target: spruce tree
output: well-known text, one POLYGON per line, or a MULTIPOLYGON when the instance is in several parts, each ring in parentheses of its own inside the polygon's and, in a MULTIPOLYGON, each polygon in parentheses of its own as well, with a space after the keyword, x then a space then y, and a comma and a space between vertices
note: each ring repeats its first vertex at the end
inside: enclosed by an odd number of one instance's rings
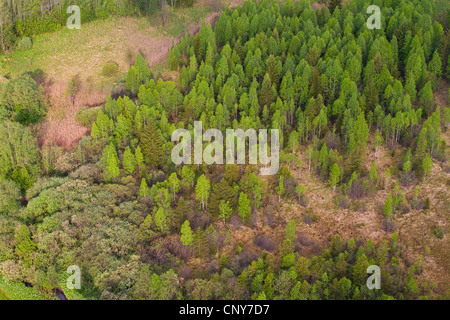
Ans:
POLYGON ((231 217, 232 213, 232 209, 230 206, 228 201, 221 200, 219 204, 219 216, 224 222, 225 225, 227 220, 231 217))
POLYGON ((141 134, 141 139, 142 151, 144 156, 144 160, 147 165, 151 168, 157 168, 161 163, 163 152, 162 148, 163 144, 160 132, 155 123, 151 117, 147 120, 147 124, 141 134))
POLYGON ((259 98, 259 103, 261 107, 268 106, 270 106, 272 102, 273 102, 275 97, 274 96, 272 88, 272 83, 270 77, 268 73, 265 74, 262 85, 259 98))
POLYGON ((183 224, 181 228, 181 241, 183 245, 188 246, 189 246, 193 245, 194 241, 194 238, 192 230, 190 226, 190 224, 189 220, 186 220, 183 224))
POLYGON ((132 152, 129 146, 128 145, 124 153, 123 164, 124 169, 127 175, 128 174, 129 175, 134 173, 136 164, 135 157, 132 152))
POLYGON ((335 191, 337 183, 339 182, 340 176, 340 171, 339 166, 335 163, 334 163, 331 169, 329 180, 329 184, 333 187, 333 191, 335 191))
POLYGON ((198 178, 196 188, 196 199, 201 202, 202 209, 203 211, 208 208, 207 207, 210 189, 210 183, 208 179, 206 178, 204 174, 198 178))
POLYGON ((139 191, 139 195, 143 197, 147 200, 147 198, 149 194, 149 189, 145 178, 144 177, 141 181, 140 189, 139 191))
POLYGON ((173 199, 175 199, 176 192, 177 193, 180 189, 180 183, 177 175, 175 172, 170 175, 169 180, 170 189, 172 190, 173 194, 173 199))
POLYGON ((275 87, 276 88, 277 88, 279 83, 280 71, 278 67, 278 62, 274 56, 272 55, 270 55, 266 62, 267 68, 267 74, 269 74, 271 82, 275 87))
POLYGON ((244 192, 241 192, 239 196, 238 212, 240 217, 243 222, 248 221, 249 218, 251 214, 251 204, 250 200, 244 192))

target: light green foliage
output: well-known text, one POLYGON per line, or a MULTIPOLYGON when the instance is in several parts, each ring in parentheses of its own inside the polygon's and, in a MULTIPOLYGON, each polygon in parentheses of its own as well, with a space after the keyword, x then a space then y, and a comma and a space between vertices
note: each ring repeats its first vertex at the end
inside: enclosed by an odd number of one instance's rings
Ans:
POLYGON ((140 172, 143 168, 144 164, 144 157, 141 150, 140 146, 138 146, 135 151, 135 161, 136 165, 139 169, 140 172))
POLYGON ((425 178, 431 170, 432 166, 432 160, 430 155, 428 153, 423 160, 422 164, 425 175, 425 178))
POLYGON ((118 72, 119 71, 117 63, 113 62, 108 62, 103 66, 101 74, 104 76, 109 77, 111 77, 115 76, 118 72))
POLYGON ((194 186, 195 178, 195 172, 187 166, 186 165, 182 167, 181 175, 182 179, 181 184, 188 189, 194 186))
POLYGON ((132 174, 134 173, 136 164, 135 157, 129 147, 128 146, 125 150, 123 161, 123 166, 126 173, 127 174, 132 174))
POLYGON ((329 184, 333 187, 333 191, 335 191, 337 183, 339 182, 340 178, 340 171, 339 166, 335 163, 334 163, 331 168, 329 182, 329 184))
POLYGON ((175 172, 170 175, 169 180, 170 190, 171 188, 173 195, 174 200, 177 192, 179 192, 180 188, 180 182, 176 173, 175 172))
POLYGON ((296 231, 297 233, 297 228, 295 220, 290 220, 286 227, 286 239, 292 244, 296 241, 297 237, 296 231))
POLYGON ((369 171, 369 178, 372 182, 376 184, 378 180, 378 176, 376 166, 374 160, 371 165, 371 167, 369 171))
POLYGON ((209 196, 210 187, 210 183, 208 179, 204 176, 206 175, 202 175, 198 178, 196 188, 196 199, 201 202, 202 207, 202 211, 203 210, 207 209, 207 204, 209 196))
POLYGON ((389 193, 385 202, 384 208, 383 212, 386 217, 388 218, 392 218, 393 214, 393 201, 391 193, 389 193))
POLYGON ((38 86, 35 80, 30 75, 24 75, 10 80, 4 85, 0 87, 0 120, 8 119, 17 121, 23 124, 35 123, 42 119, 46 112, 46 106, 44 99, 43 88, 38 86))
POLYGON ((20 188, 12 181, 4 180, 0 179, 0 214, 13 214, 18 210, 20 206, 19 202, 21 198, 20 188))
POLYGON ((298 197, 299 201, 300 204, 301 198, 304 194, 306 190, 306 186, 302 184, 301 186, 300 184, 296 186, 295 191, 298 197))
POLYGON ((141 181, 140 189, 139 191, 139 195, 145 198, 147 198, 149 194, 149 189, 145 178, 144 177, 141 181))
POLYGON ((238 209, 238 213, 242 221, 247 221, 249 218, 251 214, 251 202, 250 200, 245 193, 241 192, 239 196, 238 209))
POLYGON ((283 195, 285 191, 284 184, 284 178, 281 176, 280 176, 278 185, 275 189, 277 190, 275 190, 278 195, 278 201, 282 200, 281 199, 282 194, 283 195))
POLYGON ((102 154, 102 158, 101 159, 103 166, 103 176, 105 180, 109 182, 116 178, 120 175, 119 162, 117 154, 116 149, 113 144, 108 144, 105 148, 102 154))
POLYGON ((30 187, 38 174, 40 169, 41 159, 40 153, 35 139, 28 128, 17 123, 9 122, 2 122, 0 128, 0 178, 13 180, 23 189, 30 187))
POLYGON ((30 37, 23 37, 17 44, 17 50, 22 51, 28 50, 32 48, 32 41, 30 37))
POLYGON ((219 206, 219 216, 224 222, 225 225, 227 220, 231 217, 232 213, 232 209, 230 206, 228 201, 221 200, 219 206))
POLYGON ((183 224, 181 228, 181 241, 183 244, 184 245, 193 245, 194 241, 194 238, 193 233, 188 220, 186 220, 183 224))

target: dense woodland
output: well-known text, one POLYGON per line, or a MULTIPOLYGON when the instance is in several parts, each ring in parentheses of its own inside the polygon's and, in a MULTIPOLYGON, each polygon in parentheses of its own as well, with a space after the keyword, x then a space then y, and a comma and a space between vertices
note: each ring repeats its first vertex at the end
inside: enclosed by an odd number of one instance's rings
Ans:
MULTIPOLYGON (((196 36, 185 36, 169 53, 169 69, 180 72, 177 81, 167 81, 154 74, 140 54, 126 76, 126 93, 108 99, 102 108, 81 115, 92 130, 73 150, 65 151, 56 145, 38 147, 32 125, 42 120, 47 108, 41 84, 45 75, 39 72, 30 72, 0 85, 0 275, 9 281, 22 281, 49 294, 58 286, 65 288, 66 268, 78 264, 82 270, 82 289, 77 291, 78 298, 131 299, 408 299, 448 297, 448 288, 439 288, 430 281, 417 281, 422 272, 422 260, 412 261, 407 257, 395 225, 396 217, 413 209, 426 210, 431 204, 420 191, 420 185, 430 172, 433 162, 446 163, 446 142, 440 137, 450 124, 450 108, 437 105, 433 94, 450 76, 450 36, 448 26, 434 20, 434 3, 428 0, 401 1, 353 0, 344 4, 334 1, 315 10, 307 1, 245 1, 235 10, 225 9, 213 27, 203 24, 196 36), (201 120, 205 128, 280 129, 281 135, 280 171, 274 176, 262 177, 257 165, 174 165, 170 157, 173 146, 170 135, 177 127, 193 131, 193 122, 201 120), (383 223, 380 227, 390 240, 375 243, 370 239, 343 238, 330 232, 326 244, 310 241, 297 221, 279 215, 283 203, 296 202, 304 209, 303 223, 312 224, 318 219, 306 194, 306 186, 298 183, 300 175, 312 175, 335 195, 335 205, 343 210, 350 201, 370 198, 372 193, 383 188, 389 191, 383 210, 383 223), (403 162, 383 172, 367 160, 368 143, 403 155, 403 162), (382 269, 382 290, 369 290, 366 286, 367 266, 376 264, 382 269), (382 29, 368 30, 366 8, 373 3, 381 8, 382 29), (248 243, 237 241, 233 234, 240 228, 256 229, 259 234, 248 243), (402 187, 416 185, 416 197, 408 200, 402 193, 402 187), (275 237, 261 226, 282 227, 284 231, 275 237)), ((44 14, 47 20, 28 17, 7 26, 13 31, 2 31, 9 46, 19 37, 54 29, 32 24, 37 21, 61 24, 61 10, 55 9, 44 14)), ((93 20, 110 7, 91 5, 93 20)), ((123 15, 135 4, 123 0, 123 15)), ((26 2, 30 9, 43 1, 26 2)), ((450 98, 447 81, 445 96, 450 98)))

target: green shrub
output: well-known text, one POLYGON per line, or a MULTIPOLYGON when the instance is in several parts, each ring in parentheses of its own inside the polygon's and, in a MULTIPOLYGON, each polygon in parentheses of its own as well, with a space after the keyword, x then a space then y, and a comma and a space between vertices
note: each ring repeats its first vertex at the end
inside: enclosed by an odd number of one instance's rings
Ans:
POLYGON ((30 37, 24 37, 18 42, 17 46, 17 50, 21 51, 28 50, 32 48, 32 41, 30 37))
POLYGON ((433 231, 435 235, 438 239, 442 239, 444 235, 444 229, 442 227, 438 227, 433 230, 433 231))
POLYGON ((117 74, 119 70, 118 69, 118 65, 114 62, 109 62, 104 65, 104 66, 101 73, 102 75, 107 77, 111 77, 117 74))
POLYGON ((95 107, 91 108, 87 107, 83 107, 78 110, 75 116, 75 121, 81 124, 82 126, 90 128, 95 121, 97 117, 98 112, 102 109, 101 105, 100 107, 95 107))

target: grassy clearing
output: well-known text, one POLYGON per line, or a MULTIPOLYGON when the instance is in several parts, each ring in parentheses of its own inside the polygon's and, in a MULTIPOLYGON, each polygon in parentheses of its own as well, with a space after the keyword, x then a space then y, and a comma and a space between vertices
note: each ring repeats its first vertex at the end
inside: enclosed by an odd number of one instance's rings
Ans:
POLYGON ((51 298, 43 294, 34 288, 26 287, 25 284, 18 282, 6 282, 0 275, 0 300, 39 300, 48 299, 51 298))
POLYGON ((0 56, 1 63, 0 70, 2 75, 15 76, 24 72, 40 68, 51 78, 56 80, 67 79, 78 73, 82 73, 83 77, 94 76, 102 81, 101 70, 108 61, 114 61, 119 64, 119 71, 126 72, 125 51, 130 43, 128 35, 145 31, 148 38, 156 35, 154 30, 147 18, 134 18, 128 17, 93 21, 82 25, 81 30, 70 30, 66 28, 56 32, 38 35, 33 40, 33 48, 25 51, 17 51, 8 56, 0 56))

